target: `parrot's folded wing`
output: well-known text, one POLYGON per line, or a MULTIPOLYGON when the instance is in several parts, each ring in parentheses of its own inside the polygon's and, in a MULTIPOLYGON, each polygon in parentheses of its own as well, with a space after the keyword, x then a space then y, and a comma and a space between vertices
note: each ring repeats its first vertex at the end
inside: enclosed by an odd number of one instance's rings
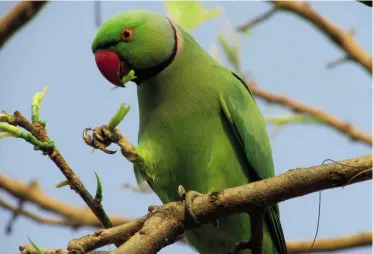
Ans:
MULTIPOLYGON (((254 98, 251 92, 243 80, 239 78, 236 74, 232 73, 232 89, 221 94, 220 99, 221 106, 225 116, 232 128, 246 156, 249 165, 248 172, 253 180, 260 180, 275 176, 271 148, 263 117, 261 114, 254 98)), ((286 245, 279 217, 279 210, 277 205, 269 208, 265 216, 269 229, 278 249, 279 253, 287 253, 286 245)))

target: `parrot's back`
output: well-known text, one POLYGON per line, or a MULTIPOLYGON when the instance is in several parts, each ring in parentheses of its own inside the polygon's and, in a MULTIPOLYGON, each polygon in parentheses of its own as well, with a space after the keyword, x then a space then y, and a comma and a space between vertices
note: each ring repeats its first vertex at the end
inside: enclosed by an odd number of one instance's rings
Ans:
MULTIPOLYGON (((237 133, 233 132, 232 124, 222 103, 222 98, 245 99, 236 106, 243 108, 248 119, 262 118, 256 104, 246 103, 245 100, 253 100, 249 92, 242 82, 229 71, 221 66, 202 49, 187 32, 180 29, 183 39, 183 48, 170 65, 156 76, 138 86, 138 94, 140 113, 139 152, 143 152, 152 165, 146 168, 146 172, 138 172, 150 185, 164 203, 171 201, 179 200, 178 193, 178 186, 182 184, 187 191, 192 190, 203 193, 246 184, 256 179, 257 174, 251 171, 253 167, 242 144, 246 143, 237 137, 237 133)), ((250 237, 250 221, 247 214, 238 214, 219 220, 218 227, 214 227, 211 223, 186 233, 188 241, 201 253, 228 253, 238 241, 247 241, 250 237)), ((281 235, 277 236, 273 231, 273 222, 266 220, 264 234, 264 253, 283 253, 279 247, 278 241, 284 241, 280 224, 275 226, 280 230, 281 235)), ((254 164, 263 166, 264 170, 274 175, 270 148, 266 155, 261 160, 257 158, 254 164)), ((261 119, 261 126, 255 126, 261 130, 266 127, 261 119)), ((258 140, 258 142, 270 142, 265 134, 266 140, 258 140)), ((254 149, 257 144, 253 143, 254 149)))

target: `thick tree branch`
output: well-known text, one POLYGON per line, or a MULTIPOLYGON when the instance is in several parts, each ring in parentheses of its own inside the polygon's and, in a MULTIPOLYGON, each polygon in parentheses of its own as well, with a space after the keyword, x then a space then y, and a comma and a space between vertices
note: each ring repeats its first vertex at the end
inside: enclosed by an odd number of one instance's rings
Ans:
MULTIPOLYGON (((0 189, 2 189, 16 198, 32 203, 42 209, 53 213, 62 217, 62 219, 58 219, 46 218, 27 211, 24 209, 19 210, 18 212, 23 215, 40 223, 65 226, 76 228, 83 227, 102 227, 100 222, 88 207, 84 208, 79 208, 53 198, 45 194, 39 187, 34 188, 31 192, 29 186, 15 179, 10 178, 0 174, 0 189)), ((113 216, 110 218, 114 225, 121 225, 130 221, 121 217, 113 216)), ((12 211, 16 211, 18 209, 10 205, 0 199, 0 206, 12 211)))
MULTIPOLYGON (((34 188, 31 193, 28 185, 13 179, 0 175, 0 188, 5 190, 17 198, 22 198, 27 201, 32 202, 44 209, 63 216, 65 220, 46 219, 52 224, 66 223, 72 226, 78 225, 75 218, 79 218, 79 223, 83 226, 82 224, 99 228, 100 224, 89 209, 80 209, 59 201, 52 199, 41 191, 40 188, 34 188)), ((121 226, 106 230, 100 230, 92 235, 71 241, 70 245, 72 249, 82 248, 84 250, 92 250, 96 248, 110 244, 119 239, 126 240, 140 230, 147 217, 145 216, 140 219, 127 223, 129 220, 111 217, 114 224, 121 226)), ((312 252, 327 251, 366 246, 371 244, 371 233, 358 234, 360 235, 331 239, 319 239, 312 250, 312 252)), ((308 252, 311 241, 300 242, 294 241, 287 242, 290 253, 300 253, 308 252)), ((358 160, 357 167, 361 166, 361 172, 370 167, 362 163, 364 160, 358 160)), ((17 209, 0 200, 0 205, 11 210, 17 209)), ((28 212, 23 210, 19 212, 29 217, 36 217, 32 214, 28 212)), ((45 223, 44 219, 37 216, 35 220, 45 223)), ((352 164, 341 162, 346 165, 347 170, 352 164)), ((332 164, 327 167, 334 166, 344 167, 342 165, 332 164)), ((45 253, 58 253, 55 249, 45 253)), ((24 249, 23 253, 36 253, 34 252, 25 252, 30 249, 24 249)), ((317 173, 318 169, 314 167, 313 172, 317 173)), ((338 173, 339 169, 333 169, 338 173)), ((346 174, 345 180, 349 180, 346 174)), ((354 175, 351 171, 350 176, 354 175)))
MULTIPOLYGON (((263 21, 267 20, 269 18, 277 11, 286 11, 296 15, 299 17, 312 24, 322 33, 326 36, 337 46, 341 49, 344 50, 348 58, 362 66, 368 73, 372 74, 372 59, 370 55, 362 49, 360 45, 355 41, 350 33, 345 31, 333 24, 314 10, 308 3, 300 1, 282 1, 276 0, 271 2, 274 7, 263 15, 253 20, 251 20, 247 23, 238 27, 238 31, 244 31, 263 21)), ((362 3, 369 5, 366 1, 362 3)))
MULTIPOLYGON (((317 191, 349 185, 353 183, 370 180, 372 176, 372 159, 371 155, 342 161, 327 165, 291 170, 279 176, 246 185, 214 192, 196 197, 192 202, 194 214, 202 225, 222 216, 227 216, 231 214, 243 212, 260 207, 271 206, 279 202, 309 194, 317 191)), ((180 202, 171 202, 162 206, 151 209, 141 229, 137 231, 134 227, 126 227, 126 231, 119 234, 124 235, 131 235, 133 232, 138 231, 132 237, 117 249, 117 253, 154 253, 158 251, 162 248, 178 240, 181 234, 186 230, 198 227, 193 220, 185 218, 186 211, 184 205, 180 202)), ((91 235, 85 236, 79 239, 70 241, 68 248, 69 251, 73 251, 82 250, 87 252, 99 247, 115 242, 116 238, 107 232, 111 232, 119 227, 117 227, 109 230, 101 230, 91 235), (97 235, 101 236, 98 244, 97 235), (84 241, 84 246, 78 244, 84 241)), ((136 226, 142 224, 143 216, 141 219, 134 222, 136 226)))
POLYGON ((293 241, 287 242, 289 253, 297 253, 320 252, 325 252, 341 250, 346 250, 354 248, 358 248, 370 246, 372 243, 372 232, 368 233, 362 233, 354 235, 347 236, 334 238, 318 239, 313 247, 311 251, 310 248, 312 241, 293 241))
MULTIPOLYGON (((38 253, 33 246, 29 245, 21 245, 23 246, 19 246, 20 253, 23 254, 38 254, 38 253)), ((41 249, 43 252, 43 254, 68 254, 70 253, 66 250, 62 249, 41 249)), ((93 252, 89 252, 88 254, 111 254, 111 251, 91 251, 93 252)))
POLYGON ((33 18, 34 18, 42 8, 48 1, 21 1, 15 5, 7 14, 0 19, 0 48, 5 44, 7 40, 19 30, 33 18))
POLYGON ((277 104, 288 107, 290 109, 295 112, 307 114, 317 118, 327 125, 338 131, 342 134, 349 136, 352 140, 359 141, 367 144, 372 146, 372 136, 363 132, 356 127, 349 123, 345 122, 330 114, 322 110, 315 107, 309 106, 288 97, 272 93, 258 87, 253 81, 249 81, 248 85, 254 95, 268 102, 277 104))
MULTIPOLYGON (((332 238, 317 239, 311 251, 310 248, 312 241, 287 241, 288 254, 297 253, 304 253, 331 252, 341 250, 348 250, 356 248, 370 247, 372 244, 372 232, 366 233, 361 233, 354 235, 332 238)), ((33 247, 29 245, 23 245, 25 246, 20 246, 21 254, 37 254, 33 247)), ((44 252, 44 254, 68 254, 68 250, 56 249, 42 249, 44 252)), ((98 252, 101 254, 110 254, 110 252, 98 252)), ((93 252, 88 253, 93 254, 93 252)), ((106 231, 110 231, 110 229, 106 231)))

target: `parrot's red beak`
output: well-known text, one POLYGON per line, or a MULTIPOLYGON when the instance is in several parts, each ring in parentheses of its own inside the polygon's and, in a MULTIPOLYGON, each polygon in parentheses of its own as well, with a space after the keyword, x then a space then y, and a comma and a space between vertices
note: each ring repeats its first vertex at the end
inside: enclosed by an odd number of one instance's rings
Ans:
POLYGON ((108 81, 117 86, 122 86, 122 83, 121 78, 127 75, 129 71, 125 63, 126 62, 121 61, 121 60, 117 53, 114 52, 109 50, 98 50, 95 54, 95 58, 96 64, 101 73, 108 81))

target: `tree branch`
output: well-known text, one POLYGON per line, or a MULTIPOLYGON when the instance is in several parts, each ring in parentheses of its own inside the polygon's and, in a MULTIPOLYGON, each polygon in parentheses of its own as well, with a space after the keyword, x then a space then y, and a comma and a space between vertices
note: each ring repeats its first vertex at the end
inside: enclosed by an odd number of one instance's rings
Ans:
POLYGON ((351 124, 343 121, 332 115, 322 110, 315 107, 309 106, 285 96, 275 94, 259 88, 253 81, 246 82, 250 89, 255 96, 259 97, 268 102, 277 104, 288 107, 288 108, 297 113, 302 113, 307 114, 321 120, 322 122, 338 131, 343 134, 347 135, 353 140, 362 142, 369 145, 372 145, 372 136, 367 134, 355 127, 351 124))
MULTIPOLYGON (((39 254, 35 249, 33 246, 29 245, 21 245, 23 246, 19 246, 19 251, 20 249, 21 254, 39 254)), ((68 254, 70 253, 66 250, 60 249, 41 249, 43 253, 44 254, 68 254)), ((87 253, 88 254, 110 254, 113 252, 109 251, 94 251, 87 253)))
POLYGON ((293 241, 287 242, 287 246, 289 251, 289 254, 294 253, 322 252, 334 251, 341 250, 349 250, 347 249, 366 247, 372 244, 372 233, 371 232, 367 233, 362 233, 354 235, 347 236, 334 238, 329 238, 316 240, 316 241, 311 251, 310 246, 312 245, 312 241, 308 241, 298 242, 293 241))
MULTIPOLYGON (((372 159, 370 155, 325 165, 291 170, 281 175, 264 180, 241 186, 213 192, 196 197, 192 202, 194 213, 200 223, 199 225, 189 218, 185 218, 186 211, 181 202, 171 202, 159 207, 153 207, 147 216, 133 222, 134 226, 128 227, 122 226, 123 231, 119 230, 118 234, 130 237, 125 243, 117 249, 117 253, 154 253, 178 240, 185 231, 207 223, 220 217, 236 213, 246 212, 259 207, 271 206, 279 202, 309 194, 314 192, 343 186, 372 179, 372 159), (140 231, 136 228, 143 223, 140 231)), ((88 252, 92 250, 114 242, 118 239, 115 234, 110 233, 119 228, 117 227, 107 230, 100 230, 93 234, 69 242, 68 250, 88 252)))
MULTIPOLYGON (((57 148, 55 148, 51 151, 44 151, 44 154, 48 155, 48 156, 62 172, 68 181, 70 188, 80 195, 80 196, 85 202, 100 221, 105 228, 109 228, 112 227, 112 223, 106 214, 100 202, 97 202, 88 191, 83 184, 77 175, 73 171, 70 167, 57 148)), ((25 129, 32 134, 33 137, 40 141, 45 142, 50 141, 43 123, 39 122, 32 123, 25 118, 19 111, 16 111, 13 116, 2 114, 0 118, 0 121, 7 122, 12 125, 19 126, 25 129)))
POLYGON ((242 32, 246 31, 263 22, 267 20, 273 16, 278 10, 278 9, 274 7, 270 9, 270 10, 255 18, 250 20, 246 23, 237 27, 237 30, 241 32, 242 32))
MULTIPOLYGON (((33 191, 30 191, 29 186, 17 180, 7 177, 4 175, 0 174, 0 189, 2 189, 16 198, 33 203, 40 208, 58 215, 62 217, 62 219, 45 218, 25 210, 26 209, 21 209, 17 212, 37 222, 46 224, 66 226, 75 228, 84 227, 101 227, 101 223, 89 208, 79 208, 53 198, 45 194, 40 187, 33 188, 33 191)), ((114 225, 120 225, 131 221, 121 217, 113 216, 110 218, 114 225)), ((0 199, 0 206, 12 211, 16 211, 18 209, 0 199)))
MULTIPOLYGON (((288 254, 297 253, 308 253, 327 252, 331 252, 341 250, 350 250, 356 248, 360 248, 367 247, 371 246, 372 242, 372 234, 373 233, 369 232, 352 235, 340 237, 319 239, 315 241, 314 247, 310 251, 310 247, 313 241, 287 241, 288 254)), ((33 247, 29 245, 20 246, 21 254, 37 254, 33 247)), ((68 254, 68 250, 56 249, 42 249, 45 254, 68 254)), ((102 254, 110 254, 110 252, 96 252, 102 254)), ((93 254, 93 252, 89 252, 89 254, 93 254)), ((106 230, 108 231, 112 229, 106 230)))
POLYGON ((370 0, 371 1, 367 0, 369 1, 356 1, 359 2, 369 7, 372 7, 372 1, 370 0))
MULTIPOLYGON (((277 11, 286 11, 296 15, 299 17, 312 24, 322 33, 326 36, 337 46, 341 49, 344 50, 349 59, 353 60, 364 68, 368 73, 372 74, 372 60, 371 56, 361 48, 359 44, 355 41, 350 33, 344 31, 340 28, 333 24, 310 7, 309 3, 298 1, 283 1, 275 0, 270 2, 275 6, 270 11, 259 17, 245 24, 238 27, 238 31, 244 31, 268 19, 277 11)), ((361 2, 364 4, 369 5, 369 2, 361 2)))
POLYGON ((47 2, 48 1, 21 1, 15 5, 5 16, 0 19, 0 49, 9 39, 13 35, 24 26, 28 22, 38 14, 38 13, 47 2))
MULTIPOLYGON (((327 181, 334 186, 343 185, 358 173, 362 172, 371 167, 371 157, 367 156, 360 158, 354 159, 324 166, 305 169, 292 170, 276 178, 283 178, 275 181, 276 185, 272 188, 271 192, 278 188, 284 192, 282 185, 287 185, 297 179, 303 178, 303 181, 311 181, 306 185, 313 185, 317 186, 319 181, 325 185, 327 181), (318 177, 314 175, 320 174, 326 177, 324 179, 320 176, 318 177), (304 175, 311 175, 305 179, 304 175)), ((39 188, 35 188, 30 193, 28 185, 4 176, 0 174, 0 188, 5 190, 17 198, 22 198, 27 201, 32 202, 44 209, 61 215, 66 218, 65 222, 70 221, 71 225, 75 225, 74 220, 79 217, 79 223, 97 227, 101 226, 90 210, 86 209, 80 209, 59 201, 53 199, 45 195, 39 188)), ((113 222, 119 226, 105 230, 100 230, 93 234, 71 241, 69 245, 70 249, 81 249, 85 251, 92 250, 112 243, 120 239, 124 241, 128 239, 142 228, 144 222, 152 214, 128 223, 128 220, 111 217, 113 222)), ((332 239, 318 239, 311 252, 328 251, 371 245, 371 232, 358 235, 332 239)), ((291 241, 287 243, 290 253, 295 253, 308 252, 311 245, 311 241, 299 242, 291 241)), ((267 186, 272 186, 273 183, 261 183, 262 188, 258 189, 254 186, 249 189, 258 191, 260 195, 264 195, 261 190, 267 186)), ((371 176, 366 172, 367 175, 360 175, 361 179, 353 179, 357 182, 366 179, 371 176)), ((300 187, 287 186, 290 192, 292 188, 297 191, 300 187)), ((249 196, 256 194, 248 189, 249 196)), ((52 220, 51 224, 58 224, 59 222, 52 220)), ((5 207, 12 209, 12 205, 5 205, 5 207)), ((51 249, 48 253, 58 253, 51 249)), ((237 187, 242 188, 250 187, 251 185, 237 187)), ((36 253, 23 251, 22 254, 29 253, 36 253)), ((236 197, 236 201, 243 197, 236 197)), ((3 203, 0 199, 0 204, 4 207, 3 203)), ((24 213, 20 212, 28 217, 27 212, 24 213)), ((160 219, 167 220, 167 216, 160 219)), ((223 191, 222 194, 230 196, 223 191)), ((228 207, 232 207, 231 203, 228 207)), ((271 178, 271 181, 276 180, 271 178)), ((304 188, 305 184, 301 187, 304 188)))
MULTIPOLYGON (((28 211, 23 208, 21 209, 10 204, 0 198, 0 207, 2 207, 5 209, 24 216, 36 222, 43 224, 52 225, 63 226, 67 226, 72 227, 79 226, 81 225, 77 225, 71 221, 58 219, 43 217, 34 213, 28 211)), ((98 226, 99 225, 99 221, 97 221, 98 226)))

